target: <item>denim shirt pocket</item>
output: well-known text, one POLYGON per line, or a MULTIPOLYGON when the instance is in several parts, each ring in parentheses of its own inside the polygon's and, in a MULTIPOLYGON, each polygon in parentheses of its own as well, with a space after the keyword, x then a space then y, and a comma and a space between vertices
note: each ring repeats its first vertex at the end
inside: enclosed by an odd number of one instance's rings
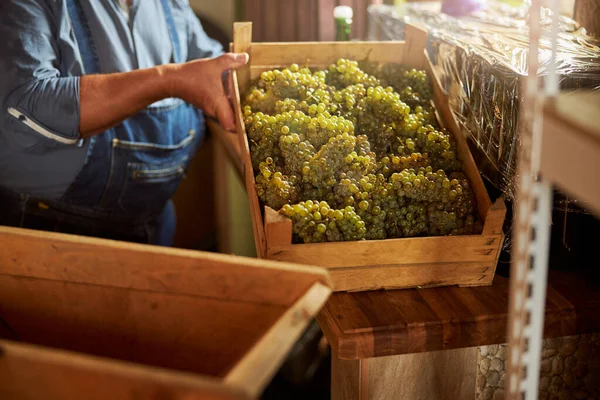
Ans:
POLYGON ((54 150, 77 145, 81 145, 83 139, 70 137, 56 132, 50 129, 29 115, 16 108, 9 108, 8 113, 13 117, 12 122, 16 132, 22 132, 26 135, 19 137, 20 146, 23 146, 23 152, 31 154, 44 154, 54 150))

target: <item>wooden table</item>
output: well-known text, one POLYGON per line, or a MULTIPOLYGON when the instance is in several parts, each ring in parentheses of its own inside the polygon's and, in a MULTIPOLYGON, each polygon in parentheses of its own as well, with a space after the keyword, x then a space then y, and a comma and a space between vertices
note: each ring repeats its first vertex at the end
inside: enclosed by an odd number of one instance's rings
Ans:
MULTIPOLYGON (((508 279, 497 275, 494 284, 488 287, 466 288, 449 287, 443 288, 351 293, 335 293, 317 318, 332 348, 332 400, 349 399, 419 399, 436 398, 461 399, 474 399, 477 355, 477 346, 506 343, 508 312, 508 279)), ((545 337, 558 337, 600 331, 600 283, 583 278, 581 274, 558 271, 550 271, 545 322, 545 337)))

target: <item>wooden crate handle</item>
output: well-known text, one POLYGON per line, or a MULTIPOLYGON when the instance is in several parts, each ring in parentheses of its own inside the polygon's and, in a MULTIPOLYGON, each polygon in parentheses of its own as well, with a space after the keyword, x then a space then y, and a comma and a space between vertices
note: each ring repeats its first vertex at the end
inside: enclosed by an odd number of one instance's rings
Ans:
MULTIPOLYGON (((251 56, 252 32, 252 22, 234 22, 233 39, 233 52, 238 53, 247 53, 251 56)), ((245 90, 246 90, 250 79, 250 68, 251 60, 246 65, 236 70, 239 86, 245 90)))
POLYGON ((280 214, 270 207, 266 206, 265 207, 264 223, 267 243, 268 246, 283 245, 292 245, 292 231, 293 230, 292 221, 288 218, 280 214))
POLYGON ((266 243, 259 203, 254 184, 254 174, 250 157, 249 142, 248 144, 242 113, 242 95, 249 89, 251 77, 250 68, 252 61, 252 22, 234 22, 233 42, 230 47, 235 53, 244 52, 249 54, 250 58, 248 64, 231 72, 231 87, 233 91, 233 101, 236 123, 236 129, 238 133, 240 148, 243 154, 243 160, 242 167, 248 193, 251 214, 253 214, 253 229, 257 254, 258 258, 265 258, 266 252, 266 243))
POLYGON ((409 67, 420 69, 425 69, 425 60, 421 57, 414 57, 418 54, 421 54, 426 47, 427 43, 427 31, 420 26, 412 24, 407 24, 405 28, 405 42, 406 44, 404 48, 404 61, 409 67))
POLYGON ((488 210, 485 219, 484 226, 482 234, 485 235, 503 235, 503 226, 506 214, 506 206, 503 198, 499 197, 488 210))
POLYGON ((332 289, 317 282, 292 306, 287 310, 252 348, 233 368, 224 379, 225 383, 234 388, 240 389, 253 398, 259 396, 284 361, 290 351, 310 322, 318 313, 331 295, 332 289))

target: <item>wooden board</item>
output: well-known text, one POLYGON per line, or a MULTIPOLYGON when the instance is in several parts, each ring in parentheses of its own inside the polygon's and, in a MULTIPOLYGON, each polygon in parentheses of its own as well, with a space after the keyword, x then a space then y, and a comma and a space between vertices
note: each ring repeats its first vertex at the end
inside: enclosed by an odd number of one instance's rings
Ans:
POLYGON ((248 50, 251 54, 250 62, 240 73, 234 103, 244 168, 246 186, 249 199, 258 255, 263 258, 322 266, 331 269, 335 291, 353 291, 383 288, 401 288, 423 286, 454 285, 488 285, 492 282, 498 257, 503 241, 502 227, 506 211, 504 203, 500 198, 493 206, 470 152, 464 135, 460 130, 447 102, 447 98, 434 74, 425 50, 426 32, 416 27, 407 25, 406 42, 335 42, 305 43, 252 43, 250 30, 251 24, 237 23, 233 46, 242 50, 248 50), (459 156, 475 193, 480 218, 484 223, 484 234, 468 236, 413 238, 351 242, 308 244, 291 244, 291 222, 272 217, 272 213, 261 208, 256 192, 248 142, 241 112, 241 94, 249 88, 250 80, 256 78, 262 71, 295 63, 324 67, 339 58, 361 60, 367 57, 372 60, 387 63, 405 63, 416 68, 425 68, 433 78, 434 100, 443 123, 456 138, 459 156))
POLYGON ((332 357, 332 379, 331 396, 332 400, 393 400, 402 399, 421 400, 438 399, 442 400, 469 399, 475 399, 477 364, 477 347, 437 352, 432 352, 353 360, 341 360, 336 357, 332 357))
POLYGON ((428 288, 435 287, 456 285, 467 287, 491 285, 494 279, 496 260, 485 263, 444 263, 371 266, 367 268, 363 266, 351 268, 330 268, 330 275, 334 283, 334 291, 348 291, 352 292, 382 289, 428 288))
POLYGON ((104 286, 0 275, 0 316, 21 341, 153 366, 219 377, 224 377, 275 322, 286 309, 282 306, 254 304, 233 301, 229 302, 189 295, 185 296, 104 286))
POLYGON ((448 263, 457 262, 494 262, 498 257, 499 246, 502 237, 498 235, 470 235, 466 236, 434 237, 417 238, 412 240, 402 239, 394 239, 370 241, 357 241, 350 246, 344 242, 335 242, 293 245, 274 245, 268 247, 267 258, 282 261, 294 261, 303 264, 308 264, 313 260, 320 260, 320 265, 330 268, 350 268, 362 266, 375 266, 417 264, 448 263))
POLYGON ((110 360, 13 342, 0 340, 0 398, 15 400, 82 400, 107 400, 169 399, 176 400, 196 399, 215 400, 241 400, 250 398, 240 390, 224 386, 216 379, 204 378, 194 375, 110 360))
MULTIPOLYGON (((349 360, 461 348, 503 343, 507 341, 508 297, 509 286, 507 277, 497 276, 492 286, 469 288, 448 287, 431 289, 418 289, 353 293, 334 293, 318 317, 318 321, 335 354, 341 359, 349 360)), ((574 272, 550 271, 545 320, 545 337, 557 337, 596 332, 600 332, 600 283, 574 272)))
POLYGON ((341 360, 334 356, 331 361, 331 400, 340 400, 361 399, 361 387, 364 391, 366 388, 360 383, 367 383, 367 379, 362 380, 361 371, 361 363, 366 362, 362 360, 341 360))
POLYGON ((369 380, 367 397, 362 397, 366 400, 393 400, 397 399, 428 400, 433 399, 442 400, 475 399, 477 364, 477 348, 458 349, 440 352, 430 352, 368 359, 368 374, 369 380))
POLYGON ((29 278, 36 278, 75 283, 100 285, 183 295, 196 295, 228 301, 243 301, 278 305, 290 307, 317 281, 330 286, 330 280, 326 271, 318 268, 208 253, 166 248, 13 228, 0 227, 0 274, 29 278))
POLYGON ((600 215, 600 182, 597 178, 596 173, 600 167, 600 95, 596 92, 579 92, 581 93, 565 94, 560 96, 554 101, 549 102, 544 109, 543 129, 540 171, 544 179, 548 179, 567 193, 582 201, 585 207, 600 215), (556 162, 563 158, 566 162, 556 162))
POLYGON ((225 385, 239 388, 253 397, 257 396, 280 366, 290 348, 332 292, 326 270, 237 257, 10 228, 0 227, 0 335, 8 339, 156 367, 220 378, 225 385))

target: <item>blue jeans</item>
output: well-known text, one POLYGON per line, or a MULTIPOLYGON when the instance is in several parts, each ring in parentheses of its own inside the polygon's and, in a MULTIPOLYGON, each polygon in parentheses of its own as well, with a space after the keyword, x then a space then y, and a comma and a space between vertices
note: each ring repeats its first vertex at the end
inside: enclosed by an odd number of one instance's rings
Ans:
POLYGON ((58 202, 50 202, 13 194, 0 189, 0 225, 4 225, 39 230, 117 240, 166 246, 172 246, 176 227, 176 214, 172 200, 168 202, 159 214, 142 219, 116 217, 110 218, 82 210, 66 208, 58 202))

